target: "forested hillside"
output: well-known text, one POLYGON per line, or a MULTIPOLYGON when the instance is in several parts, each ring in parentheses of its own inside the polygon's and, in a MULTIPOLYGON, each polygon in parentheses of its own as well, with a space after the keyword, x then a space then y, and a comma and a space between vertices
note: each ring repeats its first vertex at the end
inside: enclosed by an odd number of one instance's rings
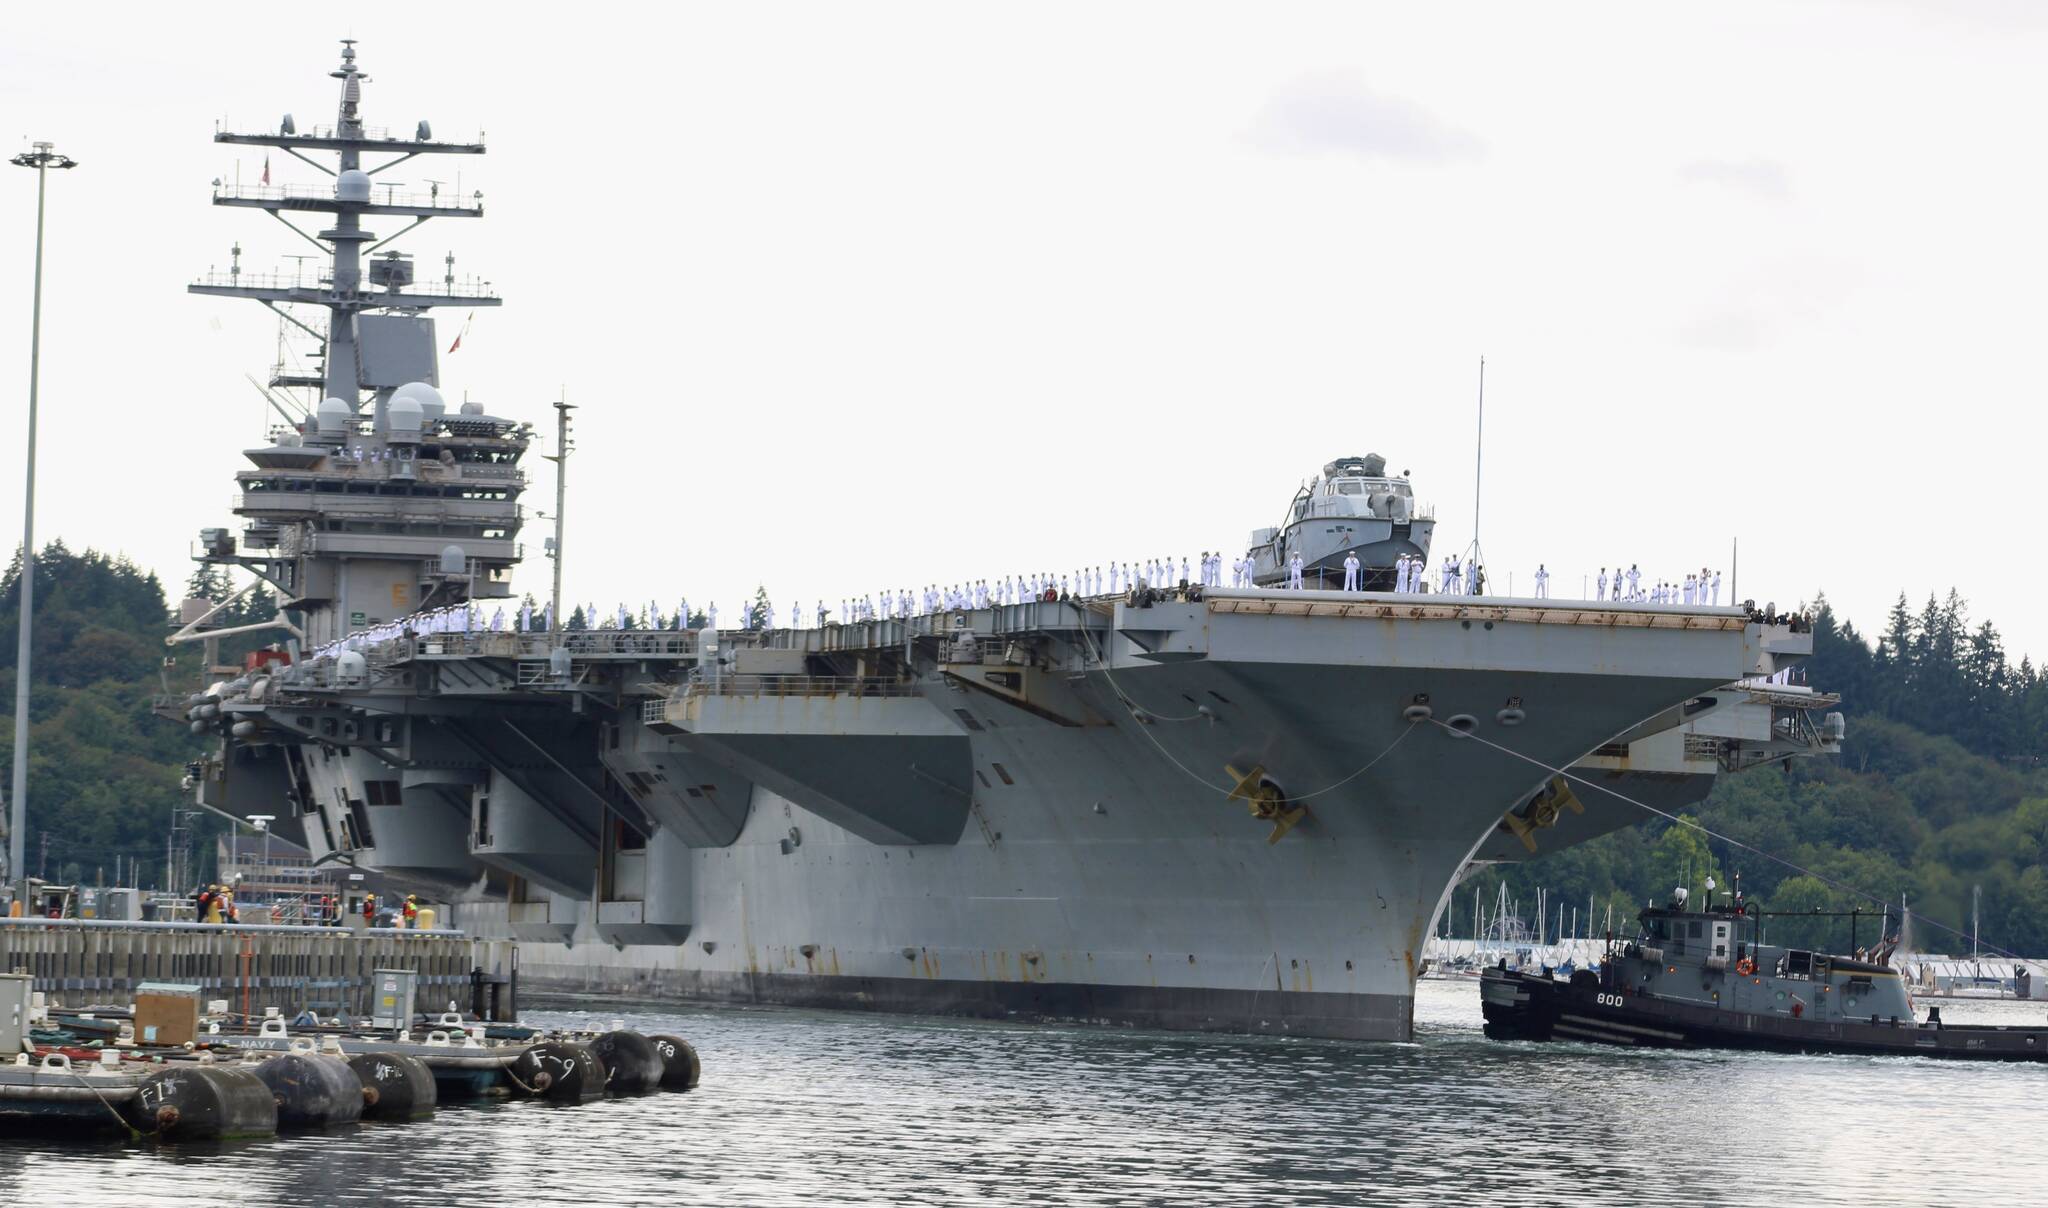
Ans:
MULTIPOLYGON (((1824 597, 1816 602, 1811 685, 1842 694, 1849 734, 1839 759, 1813 758, 1720 778, 1695 818, 1708 829, 1812 871, 1812 877, 1660 819, 1511 869, 1503 877, 1525 912, 1532 912, 1538 886, 1583 914, 1590 899, 1599 921, 1612 904, 1618 927, 1632 924, 1636 909, 1689 880, 1696 894, 1710 872, 1724 885, 1739 870, 1745 893, 1774 910, 1846 909, 1873 904, 1826 884, 1838 881, 1897 906, 1903 893, 1915 914, 1915 946, 1932 951, 1967 949, 1970 941, 1932 927, 1935 920, 1968 930, 1973 886, 1981 888, 1983 942, 2031 955, 2048 955, 2048 777, 2040 766, 2048 745, 2048 686, 2029 660, 2008 664, 1998 632, 1989 621, 1970 626, 1965 602, 1954 592, 1914 612, 1902 595, 1875 643, 1835 617, 1824 597)), ((1462 887, 1448 919, 1455 935, 1469 930, 1474 892, 1491 901, 1502 875, 1487 872, 1462 887)), ((1774 937, 1840 946, 1848 938, 1844 923, 1781 929, 1774 937)))
MULTIPOLYGON (((199 754, 197 742, 184 728, 151 716, 151 697, 166 690, 189 691, 199 682, 201 660, 197 647, 165 648, 169 609, 161 583, 126 559, 88 551, 77 555, 58 540, 45 547, 37 559, 26 855, 29 871, 57 879, 94 881, 102 869, 111 882, 117 853, 123 865, 140 860, 144 885, 161 883, 174 806, 190 806, 179 786, 184 763, 199 754)), ((21 562, 18 552, 0 585, 0 700, 9 718, 7 736, 0 743, 0 786, 12 775, 11 706, 15 685, 21 562)), ((200 818, 189 845, 202 875, 209 868, 215 821, 200 818)), ((201 576, 191 586, 217 592, 217 582, 201 576)), ((272 611, 267 599, 252 607, 267 616, 272 611)), ((237 607, 229 623, 239 622, 247 610, 237 607)))

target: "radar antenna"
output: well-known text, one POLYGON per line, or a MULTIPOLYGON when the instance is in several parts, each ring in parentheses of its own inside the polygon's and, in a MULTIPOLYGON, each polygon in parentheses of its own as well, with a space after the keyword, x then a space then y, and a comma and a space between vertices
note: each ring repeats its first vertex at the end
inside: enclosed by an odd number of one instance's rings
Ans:
POLYGON ((365 266, 368 254, 436 217, 481 217, 481 198, 440 200, 438 187, 426 195, 402 193, 398 182, 387 182, 383 197, 372 193, 372 178, 403 162, 428 154, 481 155, 483 143, 434 140, 422 124, 419 137, 407 138, 365 125, 361 115, 362 85, 370 79, 357 65, 354 39, 344 39, 340 66, 328 74, 343 82, 334 126, 325 128, 282 122, 277 130, 255 133, 216 131, 215 142, 276 148, 332 177, 331 189, 215 182, 214 205, 262 210, 317 247, 329 262, 327 279, 307 282, 301 273, 265 275, 233 270, 223 276, 210 274, 189 287, 192 293, 253 299, 274 309, 290 305, 319 306, 329 311, 321 374, 281 384, 316 386, 319 398, 339 398, 354 412, 362 406, 364 390, 376 391, 374 405, 380 423, 386 392, 398 383, 379 380, 374 368, 376 350, 363 348, 364 313, 420 314, 441 306, 486 307, 502 304, 489 285, 443 281, 440 290, 411 291, 410 262, 386 264, 389 255, 365 266), (410 219, 409 225, 382 239, 362 226, 366 215, 410 219), (287 214, 331 214, 331 226, 313 232, 293 223, 287 214), (365 167, 365 158, 386 154, 392 157, 365 167), (332 165, 314 157, 322 152, 336 155, 332 165))
POLYGON ((316 185, 215 180, 212 204, 262 211, 317 249, 310 271, 303 255, 281 272, 249 272, 236 243, 228 270, 209 274, 188 286, 194 294, 248 299, 269 308, 279 320, 278 356, 268 384, 249 379, 284 424, 267 446, 243 451, 254 466, 236 473, 243 490, 233 509, 248 524, 239 536, 222 527, 202 530, 198 561, 248 570, 277 590, 281 625, 318 652, 345 638, 432 608, 463 608, 463 624, 480 624, 473 607, 480 601, 506 598, 522 552, 518 540, 525 475, 517 466, 532 436, 529 425, 488 414, 480 402, 450 408, 440 392, 439 348, 432 311, 452 306, 468 312, 501 304, 489 281, 456 281, 450 252, 441 278, 390 245, 432 218, 482 216, 481 193, 446 195, 436 179, 419 193, 383 174, 399 164, 428 155, 480 156, 484 142, 438 139, 426 120, 394 130, 365 124, 363 73, 353 39, 343 39, 339 66, 327 74, 341 83, 332 124, 298 123, 289 114, 271 129, 244 133, 216 127, 214 142, 274 149, 323 174, 316 185), (365 227, 381 218, 400 225, 381 236, 365 227), (301 335, 315 343, 311 357, 294 349, 301 335))

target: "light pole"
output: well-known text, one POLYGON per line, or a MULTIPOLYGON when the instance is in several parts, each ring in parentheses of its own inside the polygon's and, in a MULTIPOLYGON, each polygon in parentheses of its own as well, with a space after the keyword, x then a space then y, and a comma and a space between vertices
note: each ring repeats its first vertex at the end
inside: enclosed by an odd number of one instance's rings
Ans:
POLYGON ((76 166, 76 160, 55 152, 49 142, 35 142, 32 150, 13 157, 10 163, 38 170, 38 191, 32 315, 31 356, 26 453, 24 525, 18 623, 18 643, 7 877, 18 880, 23 876, 26 813, 34 559, 33 530, 41 300, 46 179, 50 168, 66 169, 76 166))
MULTIPOLYGON (((258 876, 260 885, 269 880, 268 857, 270 841, 270 823, 275 820, 275 815, 251 815, 248 819, 261 837, 258 876)), ((266 889, 266 900, 274 903, 275 893, 266 889)))

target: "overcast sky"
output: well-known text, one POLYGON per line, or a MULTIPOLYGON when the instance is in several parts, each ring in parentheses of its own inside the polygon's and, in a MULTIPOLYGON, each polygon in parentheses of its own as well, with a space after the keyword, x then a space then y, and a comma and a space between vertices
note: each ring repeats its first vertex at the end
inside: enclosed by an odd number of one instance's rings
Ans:
MULTIPOLYGON (((370 124, 487 135, 488 156, 410 163, 379 178, 483 191, 482 221, 433 221, 400 244, 436 270, 446 251, 505 295, 442 365, 443 391, 547 429, 558 389, 582 407, 570 479, 568 592, 575 600, 737 603, 764 582, 779 604, 1029 570, 1241 548, 1328 458, 1377 450, 1437 509, 1439 554, 1473 536, 1475 364, 1488 358, 1483 543, 1494 581, 1524 589, 1540 560, 1570 592, 1603 565, 1636 562, 1652 577, 1740 561, 1740 594, 1785 605, 1822 592, 1867 630, 1895 598, 1958 588, 2018 653, 2048 654, 2041 543, 2043 318, 2047 11, 2025 4, 1716 5, 1682 22, 1663 6, 1160 4, 547 6, 355 6, 210 5, 204 10, 12 4, 0 18, 0 128, 8 154, 48 138, 83 164, 51 182, 38 536, 125 553, 179 584, 198 528, 231 522, 232 476, 271 418, 244 378, 273 361, 277 324, 256 304, 183 293, 239 239, 251 270, 307 249, 260 212, 210 207, 209 180, 260 175, 264 150, 211 144, 217 118, 240 130, 333 120, 337 37, 359 37, 370 124)), ((0 533, 18 533, 34 177, 0 173, 0 533)), ((544 523, 530 520, 521 588, 545 595, 544 523)), ((545 447, 532 457, 531 512, 553 496, 545 447)), ((274 182, 325 180, 278 155, 274 182)))

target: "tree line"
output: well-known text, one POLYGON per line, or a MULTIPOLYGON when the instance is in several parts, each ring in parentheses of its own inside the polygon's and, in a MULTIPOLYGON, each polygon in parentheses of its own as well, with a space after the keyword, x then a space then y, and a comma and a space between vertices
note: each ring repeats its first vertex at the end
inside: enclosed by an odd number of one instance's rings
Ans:
MULTIPOLYGON (((1896 930, 1903 902, 1913 916, 1912 946, 1925 952, 1970 952, 1973 890, 1980 891, 1983 947, 2048 957, 2048 771, 2048 684, 2028 658, 2009 663, 1998 628, 1987 620, 1971 625, 1965 598, 1952 591, 1914 611, 1902 594, 1874 642, 1835 614, 1823 595, 1812 605, 1814 653, 1806 665, 1811 686, 1839 694, 1849 727, 1840 757, 1809 757, 1717 777, 1713 791, 1687 819, 1775 860, 1660 818, 1522 864, 1480 872, 1459 889, 1448 919, 1453 930, 1468 928, 1474 892, 1489 903, 1501 880, 1526 905, 1542 885, 1558 900, 1594 916, 1580 931, 1597 937, 1611 916, 1617 931, 1632 931, 1636 912, 1682 883, 1698 894, 1710 874, 1725 888, 1739 872, 1745 896, 1777 914, 1866 909, 1858 939, 1870 943, 1882 912, 1896 930)), ((1850 943, 1847 920, 1772 919, 1770 941, 1842 949, 1850 943)))

